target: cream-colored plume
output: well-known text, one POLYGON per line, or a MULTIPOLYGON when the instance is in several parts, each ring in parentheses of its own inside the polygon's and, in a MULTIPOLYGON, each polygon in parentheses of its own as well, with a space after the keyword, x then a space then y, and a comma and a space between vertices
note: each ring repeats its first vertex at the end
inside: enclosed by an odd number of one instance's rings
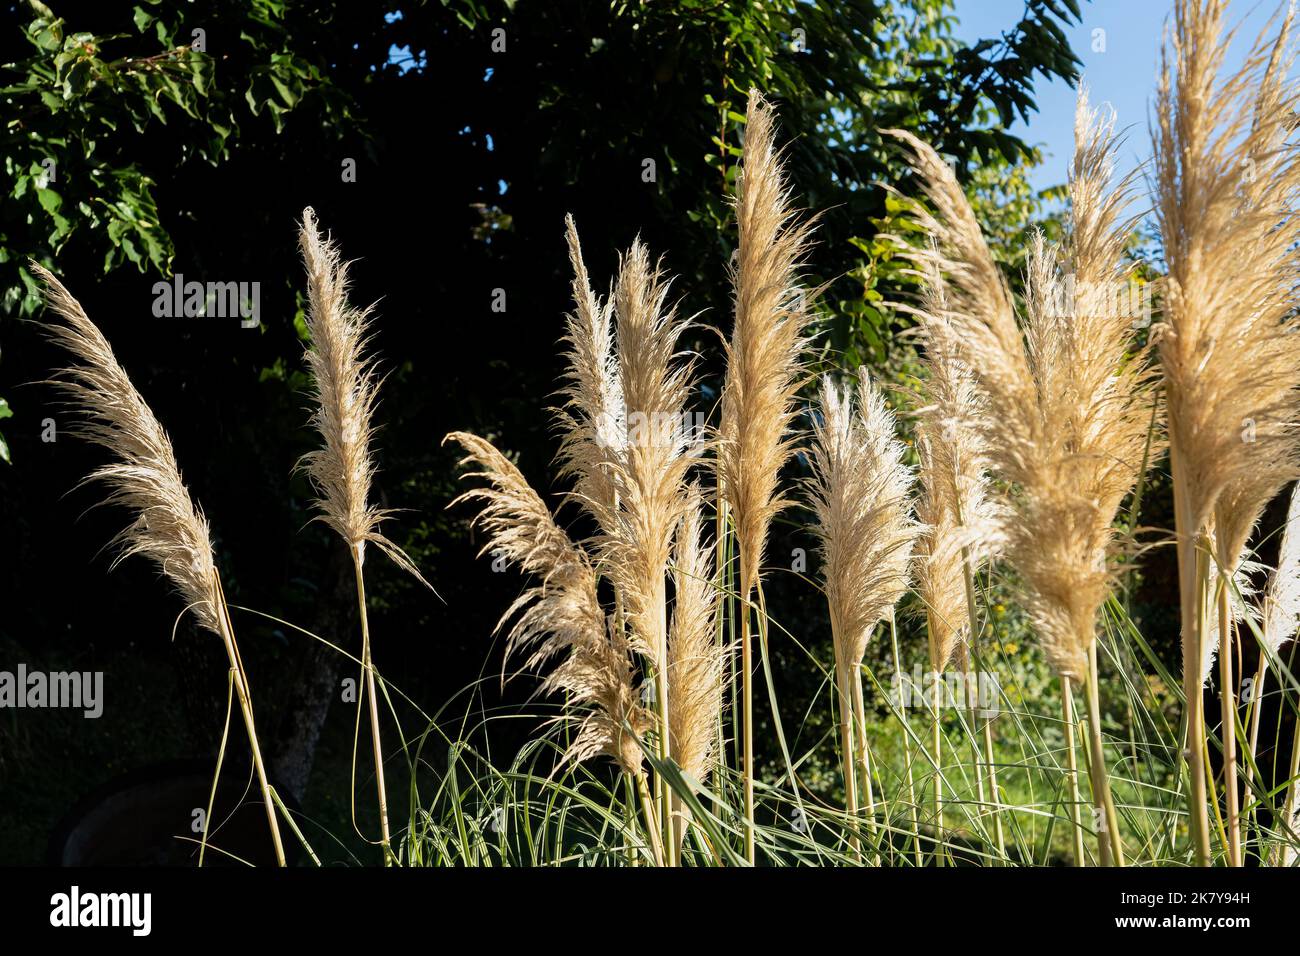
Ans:
POLYGON ((621 455, 612 456, 608 464, 618 496, 618 510, 609 532, 599 540, 600 571, 612 581, 623 600, 634 646, 662 673, 667 666, 666 586, 673 536, 687 508, 686 477, 693 462, 691 430, 684 427, 693 363, 678 358, 678 340, 688 324, 667 303, 668 283, 658 266, 652 266, 645 245, 637 240, 622 259, 614 293, 618 365, 627 436, 621 455))
POLYGON ((110 491, 103 503, 124 506, 137 518, 113 539, 117 550, 114 565, 136 553, 150 559, 176 588, 201 626, 220 636, 223 632, 222 612, 208 524, 183 482, 169 438, 115 356, 106 339, 59 280, 35 262, 29 267, 46 285, 46 302, 62 321, 48 325, 49 336, 77 359, 79 363, 63 370, 57 382, 83 418, 76 430, 90 441, 108 450, 116 460, 95 470, 86 480, 103 482, 110 491))
POLYGON ((799 279, 813 224, 797 219, 774 138, 775 113, 757 91, 751 91, 747 110, 744 155, 735 202, 739 242, 733 273, 735 324, 727 349, 727 373, 724 386, 718 459, 724 496, 738 536, 741 597, 747 599, 757 582, 770 522, 788 503, 777 487, 781 470, 793 452, 789 428, 796 413, 795 401, 805 373, 802 356, 811 312, 799 279))
POLYGON ((904 447, 895 434, 895 420, 882 394, 870 380, 865 369, 859 369, 856 408, 852 390, 839 388, 828 375, 822 381, 820 407, 809 455, 812 472, 809 489, 822 558, 823 580, 832 619, 837 666, 850 670, 861 663, 872 629, 885 617, 907 590, 909 566, 919 528, 912 516, 910 496, 912 474, 904 461, 904 447))
POLYGON ((1300 259, 1300 218, 1295 214, 1300 165, 1288 138, 1296 125, 1291 108, 1297 88, 1288 77, 1295 56, 1289 44, 1290 9, 1274 41, 1256 40, 1239 69, 1223 75, 1229 37, 1224 24, 1226 4, 1217 0, 1177 0, 1174 33, 1163 51, 1154 128, 1156 212, 1168 274, 1164 319, 1158 331, 1174 467, 1185 493, 1186 535, 1195 536, 1214 524, 1218 564, 1229 569, 1244 550, 1264 506, 1299 473, 1295 422, 1300 415, 1299 379, 1300 345, 1293 299, 1300 259))
POLYGON ((986 412, 973 373, 958 354, 947 311, 942 275, 931 269, 925 280, 925 299, 918 315, 923 369, 916 431, 920 490, 916 503, 916 516, 923 529, 917 541, 914 576, 917 593, 926 609, 932 671, 943 672, 968 636, 969 620, 965 583, 966 563, 973 576, 1005 543, 1006 509, 993 491, 989 474, 990 460, 984 448, 985 435, 981 427, 986 412))
POLYGON ((1293 638, 1300 623, 1300 484, 1297 485, 1292 494, 1280 542, 1278 562, 1266 588, 1261 614, 1264 644, 1272 654, 1276 655, 1284 644, 1293 638))
POLYGON ((365 355, 371 309, 357 309, 349 304, 348 263, 343 261, 337 244, 320 233, 313 208, 305 208, 298 241, 307 275, 309 308, 305 319, 310 339, 304 354, 311 373, 316 402, 312 422, 322 438, 322 447, 305 455, 300 464, 316 488, 319 518, 335 531, 361 556, 368 541, 375 544, 400 566, 429 586, 405 552, 379 531, 379 525, 392 513, 369 502, 375 466, 370 447, 374 429, 372 422, 379 383, 372 358, 365 355))
POLYGON ((564 692, 568 706, 580 711, 579 730, 565 755, 568 760, 581 760, 600 754, 613 756, 627 773, 641 773, 642 755, 637 739, 623 730, 625 722, 640 736, 653 725, 649 714, 640 702, 630 650, 619 629, 608 621, 598 601, 596 572, 587 556, 555 522, 548 508, 512 463, 488 441, 470 434, 454 431, 443 440, 459 443, 468 453, 463 463, 473 463, 480 469, 469 476, 485 478, 487 485, 464 493, 454 501, 481 501, 482 509, 475 520, 489 535, 484 548, 513 562, 537 580, 505 612, 498 627, 515 618, 508 634, 507 654, 524 647, 530 651, 524 666, 532 669, 556 657, 562 658, 541 685, 544 692, 564 692))
POLYGON ((602 302, 593 292, 582 255, 578 234, 572 216, 566 216, 566 238, 574 276, 572 284, 575 311, 566 317, 565 337, 567 368, 561 396, 566 400, 556 413, 562 435, 560 476, 574 480, 569 496, 591 514, 605 535, 616 531, 620 472, 625 461, 627 438, 627 419, 613 325, 613 302, 602 302))
POLYGON ((676 535, 672 575, 674 594, 669 643, 669 664, 671 752, 674 760, 699 783, 705 783, 717 762, 718 725, 724 704, 725 674, 728 652, 715 631, 718 595, 712 579, 711 547, 702 539, 703 503, 699 487, 693 485, 688 492, 688 506, 676 535))
POLYGON ((1023 328, 1017 321, 1011 298, 954 174, 932 149, 906 132, 897 132, 937 214, 919 212, 937 245, 911 254, 924 273, 939 272, 946 281, 945 322, 929 324, 930 338, 944 338, 976 375, 983 403, 983 441, 999 476, 1008 484, 1017 517, 1007 525, 1008 556, 1025 584, 1027 605, 1050 661, 1059 674, 1081 680, 1095 632, 1097 612, 1112 588, 1117 540, 1113 525, 1120 504, 1132 489, 1149 448, 1152 403, 1149 371, 1141 353, 1134 353, 1133 318, 1115 305, 1127 278, 1121 259, 1130 228, 1123 216, 1130 183, 1111 183, 1115 142, 1111 123, 1089 108, 1085 92, 1079 98, 1076 120, 1076 148, 1070 183, 1072 206, 1065 248, 1056 250, 1038 236, 1031 247, 1026 282, 1026 314, 1023 328))

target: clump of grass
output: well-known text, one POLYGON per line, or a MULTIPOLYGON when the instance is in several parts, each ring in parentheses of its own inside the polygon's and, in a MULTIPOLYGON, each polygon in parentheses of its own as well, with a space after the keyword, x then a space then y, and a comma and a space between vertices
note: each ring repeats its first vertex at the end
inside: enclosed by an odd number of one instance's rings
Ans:
MULTIPOLYGON (((763 555, 772 522, 788 504, 780 480, 796 446, 793 425, 811 314, 799 282, 812 225, 794 212, 768 103, 751 92, 736 209, 735 317, 716 440, 698 443, 681 425, 693 395, 694 359, 680 350, 689 323, 669 300, 670 281, 639 240, 625 253, 607 299, 594 293, 572 218, 565 219, 574 307, 565 324, 558 467, 590 536, 575 540, 505 452, 472 433, 449 433, 482 483, 456 499, 476 503, 486 551, 516 565, 529 582, 501 617, 508 661, 543 674, 537 693, 557 698, 555 723, 570 732, 529 743, 505 772, 457 739, 433 808, 412 812, 411 834, 392 851, 376 691, 363 576, 365 545, 374 544, 419 578, 412 561, 378 530, 386 514, 371 503, 373 417, 379 383, 366 348, 370 311, 349 304, 347 265, 306 209, 299 239, 309 285, 308 352, 321 446, 301 463, 317 490, 319 518, 344 539, 353 557, 385 862, 681 862, 689 835, 719 863, 754 862, 756 843, 778 863, 861 863, 864 805, 874 861, 902 859, 888 791, 898 769, 869 750, 863 686, 869 638, 886 618, 901 679, 894 609, 913 577, 925 611, 929 662, 936 675, 979 655, 978 571, 1005 557, 1048 665, 1061 682, 1075 861, 1085 862, 1079 810, 1073 685, 1083 683, 1087 712, 1086 749, 1101 863, 1126 863, 1116 793, 1143 863, 1181 860, 1167 766, 1179 748, 1156 689, 1135 686, 1125 659, 1116 676, 1128 697, 1133 744, 1112 792, 1100 720, 1098 628, 1110 627, 1117 656, 1141 650, 1165 683, 1173 682, 1114 593, 1132 544, 1117 512, 1163 444, 1153 358, 1113 299, 1127 278, 1130 178, 1114 182, 1115 125, 1079 95, 1065 239, 1058 247, 1036 234, 1029 250, 1023 309, 1017 307, 953 171, 919 138, 897 131, 930 204, 917 212, 932 244, 907 250, 926 288, 917 316, 922 370, 917 429, 919 494, 881 388, 861 369, 854 389, 824 377, 807 462, 832 632, 841 767, 848 810, 802 803, 794 769, 815 755, 792 759, 771 694, 792 789, 767 789, 776 824, 756 820, 750 601, 766 648, 763 555), (732 539, 738 559, 741 753, 734 770, 721 758, 731 645, 724 623, 732 539), (718 498, 710 503, 698 485, 702 452, 715 451, 718 498), (510 827, 474 821, 475 803, 516 814, 510 827), (618 786, 604 786, 586 761, 612 759, 618 786), (456 769, 473 765, 482 774, 461 791, 456 769), (703 533, 712 503, 718 540, 703 533), (878 822, 873 767, 878 771, 883 822, 878 822), (729 786, 744 810, 728 814, 729 786)), ((1168 314, 1153 335, 1169 399, 1195 859, 1208 863, 1207 738, 1200 690, 1217 658, 1224 713, 1225 859, 1241 863, 1236 737, 1242 732, 1253 769, 1261 706, 1252 699, 1247 732, 1239 730, 1232 664, 1235 623, 1251 615, 1248 542, 1266 503, 1300 472, 1294 424, 1300 412, 1300 346, 1292 310, 1300 233, 1292 205, 1300 177, 1291 144, 1289 12, 1276 39, 1257 41, 1244 69, 1222 80, 1224 3, 1178 0, 1156 115, 1156 197, 1169 271, 1168 314)), ((203 516, 183 484, 167 436, 77 302, 39 266, 57 322, 50 332, 80 360, 62 381, 87 418, 85 434, 117 457, 92 475, 138 517, 117 539, 121 554, 150 556, 226 648, 279 861, 285 862, 246 683, 203 516)), ((944 784, 937 679, 932 727, 935 865, 957 857, 992 863, 1053 860, 1054 810, 1034 792, 1040 776, 1059 794, 1058 717, 1034 711, 1016 686, 1003 801, 989 720, 982 754, 972 732, 974 778, 944 784), (944 786, 950 814, 965 805, 981 843, 944 828, 944 786), (993 802, 994 836, 984 829, 986 782, 993 802)), ((1300 619, 1299 493, 1293 497, 1278 564, 1258 609, 1262 630, 1257 685, 1300 619)), ((1300 734, 1294 744, 1273 859, 1291 864, 1300 817, 1300 734)), ((923 865, 911 769, 912 723, 895 712, 901 735, 916 865, 923 865)), ((419 744, 441 732, 432 718, 419 744)))
POLYGON ((507 640, 507 659, 518 649, 529 650, 524 668, 534 668, 557 657, 559 661, 539 686, 539 692, 562 695, 570 715, 576 718, 577 731, 562 756, 562 762, 578 762, 602 755, 612 757, 637 787, 647 819, 647 830, 656 861, 664 860, 659 824, 648 788, 640 739, 654 724, 654 717, 641 703, 632 650, 620 623, 605 615, 598 597, 598 576, 587 554, 557 525, 549 509, 510 460, 486 440, 468 433, 452 432, 443 440, 459 443, 468 454, 461 464, 475 464, 480 470, 468 476, 485 478, 488 485, 465 492, 451 504, 477 500, 484 504, 476 520, 489 535, 481 554, 490 551, 518 564, 523 572, 537 577, 542 582, 526 589, 502 616, 498 630, 513 618, 507 640))
POLYGON ((931 322, 931 330, 947 336, 972 368, 985 399, 984 440, 999 476, 1007 483, 1016 518, 1008 524, 1008 558, 1023 582, 1027 608, 1051 665, 1064 680, 1087 683, 1094 800, 1107 821, 1098 836, 1102 857, 1123 865, 1123 853, 1102 750, 1095 656, 1098 612, 1114 586, 1115 520, 1121 503, 1132 490, 1149 452, 1152 393, 1150 373, 1142 352, 1133 353, 1132 319, 1107 300, 1125 275, 1120 261, 1132 226, 1123 217, 1129 183, 1112 187, 1113 123, 1098 118, 1081 92, 1076 119, 1076 151, 1070 177, 1071 208, 1065 248, 1051 248, 1039 234, 1030 249, 1024 325, 1018 324, 1012 301, 954 175, 933 150, 909 134, 898 132, 938 214, 920 214, 937 244, 915 255, 927 267, 948 277, 950 291, 943 322, 931 322))
POLYGON ((1221 674, 1228 860, 1241 864, 1236 752, 1236 724, 1229 583, 1263 507, 1299 473, 1294 423, 1300 410, 1295 373, 1300 357, 1293 302, 1299 234, 1294 204, 1300 169, 1289 141, 1294 87, 1287 77, 1293 56, 1288 47, 1290 10, 1275 38, 1256 40, 1239 70, 1223 76, 1224 57, 1235 31, 1226 30, 1223 0, 1177 0, 1173 32, 1164 45, 1153 132, 1155 209, 1167 266, 1165 315, 1158 334, 1168 413, 1179 564, 1192 826, 1198 863, 1208 865, 1210 858, 1201 673, 1217 637, 1221 674), (1209 634, 1212 617, 1219 633, 1209 634))
MULTIPOLYGON (((692 375, 691 361, 677 361, 678 341, 687 324, 667 302, 668 284, 659 266, 651 264, 646 246, 637 240, 622 260, 614 291, 614 310, 617 321, 616 351, 627 427, 623 452, 611 462, 619 506, 611 531, 597 539, 597 551, 603 572, 618 592, 631 643, 652 669, 658 724, 659 757, 666 762, 673 756, 670 733, 672 705, 669 669, 667 582, 674 536, 688 509, 686 477, 695 459, 688 453, 691 436, 682 426, 692 375)), ((660 796, 664 825, 668 827, 674 815, 672 790, 662 784, 660 796)), ((675 863, 675 842, 665 833, 669 865, 675 863)))
MULTIPOLYGON (((620 671, 617 700, 600 701, 589 693, 576 700, 598 703, 599 723, 581 726, 603 728, 599 747, 582 746, 573 756, 578 759, 608 750, 613 726, 627 722, 636 735, 618 734, 619 747, 631 746, 648 729, 656 730, 659 760, 683 768, 698 784, 709 775, 716 753, 714 738, 721 708, 724 650, 711 633, 717 606, 711 567, 701 541, 702 495, 688 479, 698 459, 691 444, 699 437, 682 427, 691 390, 693 362, 680 356, 678 342, 688 323, 668 303, 668 281, 638 240, 622 258, 611 301, 603 303, 592 292, 572 219, 566 221, 576 310, 567 320, 565 343, 569 366, 557 415, 561 430, 560 471, 574 480, 567 498, 578 502, 594 520, 598 530, 581 548, 567 541, 554 550, 583 571, 590 606, 586 631, 592 634, 599 603, 595 582, 604 577, 612 586, 615 607, 595 646, 612 646, 619 661, 628 660, 627 682, 642 668, 653 685, 654 720, 642 722, 649 710, 629 709, 621 694, 633 692, 620 671), (668 593, 670 577, 674 588, 670 625, 668 593)), ((549 541, 561 533, 534 494, 522 508, 523 477, 481 439, 458 433, 449 436, 467 447, 499 489, 488 500, 487 520, 496 549, 518 557, 527 572, 543 575, 546 583, 533 597, 546 594, 556 569, 524 560, 532 552, 516 540, 545 524, 549 541), (513 507, 500 495, 511 488, 513 507)), ((669 865, 678 861, 686 822, 680 798, 658 773, 655 779, 658 840, 669 865)), ((528 637, 550 633, 552 622, 546 615, 529 620, 528 637)), ((548 640, 530 663, 539 664, 567 642, 548 640)), ((623 767, 636 777, 642 761, 629 751, 619 757, 623 767)))
POLYGON ((276 856, 280 866, 286 864, 274 803, 260 749, 247 677, 241 661, 215 562, 208 523, 184 484, 168 435, 115 356, 109 343, 62 283, 40 265, 31 262, 32 271, 45 283, 47 305, 61 320, 46 327, 52 340, 70 352, 78 363, 64 370, 57 381, 82 420, 76 432, 111 453, 114 460, 91 473, 86 482, 101 482, 109 489, 104 504, 122 506, 137 516, 112 542, 117 549, 114 566, 132 555, 143 555, 154 563, 182 597, 198 624, 221 639, 229 660, 231 679, 243 718, 276 856))

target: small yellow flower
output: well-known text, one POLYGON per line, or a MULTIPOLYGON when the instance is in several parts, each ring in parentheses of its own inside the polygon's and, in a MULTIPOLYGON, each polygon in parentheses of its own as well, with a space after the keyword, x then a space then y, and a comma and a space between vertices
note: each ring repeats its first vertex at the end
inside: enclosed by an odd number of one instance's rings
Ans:
POLYGON ((1014 655, 1019 651, 1018 644, 1013 642, 1003 644, 1004 652, 1014 655))
POLYGON ((994 613, 997 617, 1001 617, 1005 615, 1006 611, 1005 606, 999 603, 993 606, 994 613))

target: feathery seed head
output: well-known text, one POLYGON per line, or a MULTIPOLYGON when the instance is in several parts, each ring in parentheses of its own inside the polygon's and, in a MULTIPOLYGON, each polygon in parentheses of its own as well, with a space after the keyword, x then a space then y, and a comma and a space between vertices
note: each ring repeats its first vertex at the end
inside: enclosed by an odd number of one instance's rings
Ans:
POLYGON ((870 380, 865 369, 859 369, 856 407, 851 390, 837 386, 828 375, 822 382, 819 415, 814 419, 809 494, 822 556, 824 584, 832 618, 837 663, 850 668, 861 662, 871 631, 906 593, 912 550, 920 528, 912 517, 909 493, 913 475, 904 462, 904 447, 895 435, 895 420, 882 394, 870 380))
POLYGON ((964 565, 969 562, 971 574, 999 553, 1005 541, 1006 508, 993 492, 982 424, 986 411, 975 377, 955 349, 942 276, 931 268, 926 280, 924 304, 917 314, 922 348, 921 362, 924 373, 920 389, 917 428, 920 491, 916 503, 916 517, 923 529, 917 541, 914 575, 917 592, 926 609, 932 670, 942 672, 952 660, 968 627, 964 565))
POLYGON ((658 266, 652 266, 645 245, 638 240, 622 259, 614 293, 618 365, 627 435, 622 451, 609 462, 619 507, 608 533, 599 542, 601 566, 624 598, 635 649, 649 658, 657 668, 667 666, 663 600, 674 532, 687 508, 686 478, 693 461, 682 425, 694 362, 678 359, 678 341, 688 323, 667 305, 668 283, 658 266))
POLYGON ((592 291, 573 218, 566 215, 566 236, 574 277, 572 285, 575 311, 566 317, 565 343, 567 364, 565 384, 560 393, 565 402, 555 413, 563 437, 559 457, 561 477, 573 478, 574 486, 568 495, 590 513, 605 534, 614 528, 618 497, 617 466, 623 459, 628 436, 623 390, 614 339, 613 301, 602 302, 592 291))
POLYGON ((1300 221, 1295 206, 1300 179, 1291 109, 1297 87, 1288 77, 1295 56, 1289 38, 1292 14, 1289 9, 1275 38, 1256 40, 1238 71, 1222 76, 1226 52, 1234 31, 1225 30, 1225 4, 1214 0, 1177 0, 1174 33, 1164 45, 1153 133, 1156 209, 1168 271, 1165 313, 1159 331, 1159 353, 1166 383, 1169 429, 1176 468, 1187 488, 1188 536, 1215 525, 1219 562, 1225 565, 1242 552, 1265 504, 1300 473, 1295 428, 1300 406, 1295 369, 1300 366, 1300 342, 1293 305, 1300 254, 1300 221))
POLYGON ((515 618, 508 634, 507 656, 524 647, 530 652, 523 666, 530 670, 556 657, 562 658, 545 679, 540 691, 565 693, 572 706, 583 708, 578 730, 565 759, 579 761, 601 754, 613 757, 627 773, 639 773, 643 759, 638 741, 623 730, 625 721, 641 736, 652 726, 651 716, 640 703, 630 648, 618 627, 607 620, 598 600, 596 572, 587 556, 555 522, 551 512, 512 462, 489 442, 469 433, 453 432, 443 440, 457 442, 468 453, 461 464, 473 463, 480 469, 468 476, 485 478, 487 485, 465 492, 453 502, 478 501, 483 505, 475 521, 489 535, 483 551, 493 551, 518 564, 523 572, 537 579, 505 612, 498 627, 515 618))
POLYGON ((907 132, 896 131, 935 213, 921 208, 918 215, 935 240, 933 246, 907 253, 925 274, 944 277, 943 322, 922 321, 928 340, 949 345, 974 373, 980 394, 982 441, 997 475, 1008 485, 1016 519, 1007 524, 1007 553, 1026 589, 1026 603, 1053 668, 1077 680, 1086 671, 1087 651, 1095 637, 1095 618, 1113 583, 1111 558, 1117 544, 1113 523, 1122 500, 1131 490, 1149 447, 1152 401, 1146 358, 1135 352, 1128 317, 1115 314, 1095 292, 1123 274, 1120 261, 1130 227, 1123 218, 1128 185, 1112 185, 1113 129, 1087 106, 1086 95, 1080 98, 1076 127, 1080 134, 1071 176, 1072 209, 1065 252, 1051 247, 1039 236, 1032 242, 1026 278, 1026 314, 1023 328, 969 203, 950 169, 931 148, 907 132))
POLYGON ((676 536, 673 566, 674 599, 669 641, 670 732, 672 758, 697 781, 706 782, 717 761, 717 723, 722 713, 728 650, 715 635, 718 594, 711 579, 710 547, 702 540, 703 500, 699 487, 693 484, 688 491, 688 504, 676 536))
POLYGON ((811 312, 799 279, 814 223, 797 219, 774 138, 774 111, 756 91, 751 91, 747 112, 744 159, 734 202, 740 243, 733 275, 735 326, 726 350, 728 365, 722 404, 722 421, 718 458, 725 498, 739 538, 741 589, 745 597, 756 584, 770 520, 789 503, 778 493, 779 472, 793 452, 788 430, 796 413, 795 400, 804 372, 802 353, 811 312))
POLYGON ((342 260, 338 244, 320 233, 313 208, 305 208, 298 241, 307 275, 309 307, 305 318, 310 338, 304 356, 312 376, 315 404, 312 422, 322 438, 322 448, 305 455, 300 463, 318 493, 319 518, 339 534, 360 557, 367 542, 374 543, 402 568, 428 585, 408 556, 379 531, 379 526, 391 513, 368 502, 375 466, 370 447, 374 429, 372 423, 379 383, 372 358, 365 355, 371 309, 357 309, 349 304, 349 264, 342 260))
POLYGON ((1264 643, 1275 655, 1287 641, 1293 638, 1300 623, 1300 484, 1297 485, 1292 494, 1280 543, 1277 566, 1269 581, 1262 608, 1263 632, 1264 643))
POLYGON ((79 361, 63 371, 56 382, 83 418, 75 432, 112 453, 114 461, 95 470, 86 481, 101 481, 110 489, 104 503, 123 506, 136 514, 135 520, 113 539, 118 550, 113 565, 136 553, 150 559, 174 585, 201 626, 220 636, 223 632, 217 579, 208 524, 182 480, 169 437, 118 361, 106 339, 62 283, 40 265, 31 262, 30 269, 45 283, 47 303, 61 321, 47 325, 47 334, 79 361))

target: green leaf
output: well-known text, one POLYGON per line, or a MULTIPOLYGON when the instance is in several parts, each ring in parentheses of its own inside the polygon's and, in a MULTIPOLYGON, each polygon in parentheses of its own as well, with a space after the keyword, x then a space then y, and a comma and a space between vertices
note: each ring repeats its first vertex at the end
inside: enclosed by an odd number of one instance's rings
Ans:
POLYGON ((37 196, 40 204, 46 211, 52 215, 56 215, 62 204, 62 197, 54 190, 48 187, 37 190, 37 196))
POLYGON ((82 93, 89 84, 92 75, 91 66, 92 61, 88 58, 80 58, 75 61, 66 74, 63 84, 63 96, 65 101, 70 100, 82 93))
POLYGON ((53 52, 61 49, 63 44, 62 31, 63 21, 57 18, 50 12, 48 18, 37 19, 27 26, 28 37, 40 50, 47 52, 53 52))
POLYGON ((297 103, 297 97, 281 79, 274 74, 271 74, 270 79, 276 90, 289 108, 291 108, 297 103))

